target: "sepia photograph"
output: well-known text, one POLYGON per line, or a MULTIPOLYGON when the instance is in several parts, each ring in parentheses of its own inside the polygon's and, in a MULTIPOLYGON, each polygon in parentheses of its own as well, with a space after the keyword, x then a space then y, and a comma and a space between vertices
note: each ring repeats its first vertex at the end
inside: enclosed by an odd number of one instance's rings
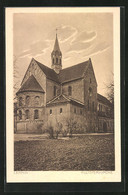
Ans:
MULTIPOLYGON (((54 178, 54 173, 58 175, 58 179, 69 174, 75 173, 76 181, 89 181, 87 177, 91 178, 93 173, 96 175, 100 174, 99 181, 105 181, 105 172, 110 181, 110 175, 114 175, 114 179, 120 180, 120 131, 119 94, 120 90, 119 75, 119 55, 120 47, 116 48, 116 43, 119 43, 119 31, 115 37, 115 22, 116 20, 119 28, 119 8, 69 8, 12 8, 8 8, 6 12, 11 14, 11 28, 8 23, 6 30, 8 36, 11 29, 11 38, 7 38, 7 55, 11 55, 10 59, 11 63, 10 71, 7 67, 8 74, 11 70, 12 77, 7 89, 11 96, 6 101, 10 102, 13 115, 9 118, 11 130, 8 130, 9 125, 7 125, 7 156, 8 172, 12 171, 16 178, 20 174, 20 182, 22 177, 26 177, 25 182, 29 174, 39 173, 46 175, 46 181, 50 181, 49 177, 54 178), (11 158, 11 169, 8 163, 11 158), (117 62, 114 55, 118 55, 117 62), (63 175, 59 176, 60 170, 63 175), (11 45, 12 50, 8 48, 11 45)), ((9 22, 9 15, 8 13, 7 18, 9 22)), ((10 66, 7 59, 7 66, 10 66)))

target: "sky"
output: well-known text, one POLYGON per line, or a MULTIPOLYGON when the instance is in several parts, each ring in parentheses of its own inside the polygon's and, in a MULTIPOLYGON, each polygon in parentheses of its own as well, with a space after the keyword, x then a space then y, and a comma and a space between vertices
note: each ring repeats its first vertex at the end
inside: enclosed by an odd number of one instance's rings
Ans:
POLYGON ((71 66, 85 61, 91 58, 94 70, 98 85, 98 93, 106 96, 106 84, 108 84, 112 78, 113 68, 113 13, 15 13, 13 16, 13 54, 15 58, 15 66, 17 75, 15 81, 13 82, 17 82, 17 86, 20 87, 20 84, 32 58, 51 68, 51 53, 53 49, 55 40, 56 32, 56 28, 58 29, 57 31, 59 43, 62 54, 62 68, 70 67, 71 66))

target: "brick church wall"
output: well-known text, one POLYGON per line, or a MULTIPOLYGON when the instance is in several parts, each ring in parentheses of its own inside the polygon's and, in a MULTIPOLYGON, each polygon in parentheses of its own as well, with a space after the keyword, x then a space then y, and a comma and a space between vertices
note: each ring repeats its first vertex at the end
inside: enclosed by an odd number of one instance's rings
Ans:
POLYGON ((57 83, 49 79, 47 79, 46 82, 46 93, 47 95, 46 100, 47 102, 54 98, 55 97, 60 94, 60 85, 57 83), (54 86, 56 86, 57 91, 56 92, 56 96, 54 96, 54 86))
POLYGON ((22 102, 22 106, 19 105, 19 100, 18 102, 17 119, 17 133, 39 133, 40 129, 38 128, 42 126, 45 120, 45 116, 44 99, 44 93, 36 92, 23 92, 18 94, 18 100, 21 96, 23 100, 22 102), (37 110, 38 110, 39 119, 34 119, 34 111, 37 110), (26 119, 26 116, 25 111, 28 110, 29 110, 29 119, 26 119), (26 97, 28 96, 30 97, 29 102, 30 103, 26 102, 26 97), (20 110, 22 113, 22 119, 19 118, 19 114, 20 110), (38 105, 35 99, 38 95, 39 98, 38 105))
POLYGON ((68 95, 68 87, 71 86, 72 88, 72 93, 71 97, 75 99, 80 101, 80 102, 84 103, 84 80, 82 79, 78 79, 80 80, 76 80, 63 84, 63 94, 68 95))

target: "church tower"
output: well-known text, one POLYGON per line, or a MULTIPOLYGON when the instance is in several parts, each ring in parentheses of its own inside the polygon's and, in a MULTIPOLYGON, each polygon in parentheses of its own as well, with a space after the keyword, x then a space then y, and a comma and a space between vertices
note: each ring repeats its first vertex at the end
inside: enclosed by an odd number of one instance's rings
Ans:
POLYGON ((59 73, 62 68, 62 53, 61 53, 58 41, 57 32, 56 34, 56 38, 53 51, 52 50, 51 57, 52 63, 51 67, 58 75, 59 73))

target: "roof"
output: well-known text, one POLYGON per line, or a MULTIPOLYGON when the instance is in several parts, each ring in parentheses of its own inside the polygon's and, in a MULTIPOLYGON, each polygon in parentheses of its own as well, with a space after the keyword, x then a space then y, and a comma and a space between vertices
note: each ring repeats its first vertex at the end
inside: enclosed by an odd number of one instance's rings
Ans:
POLYGON ((48 79, 50 79, 56 82, 59 82, 59 79, 57 73, 52 69, 42 64, 34 59, 38 65, 44 73, 48 79))
POLYGON ((90 60, 84 62, 61 70, 59 74, 58 74, 52 69, 42 64, 34 59, 39 66, 46 76, 47 78, 59 83, 63 83, 74 80, 79 79, 83 77, 83 74, 87 69, 90 62, 90 60))
POLYGON ((59 95, 48 102, 47 101, 47 106, 49 106, 58 103, 56 104, 61 103, 69 102, 74 103, 81 106, 84 106, 84 103, 81 102, 72 98, 67 96, 63 94, 61 94, 59 95))
POLYGON ((73 66, 66 68, 61 70, 59 75, 59 79, 61 83, 67 82, 69 81, 78 79, 83 77, 83 73, 86 71, 88 66, 90 62, 90 60, 83 62, 73 66))
POLYGON ((105 97, 99 94, 97 94, 97 97, 98 101, 102 102, 102 103, 107 105, 110 106, 111 106, 111 102, 105 97))
POLYGON ((33 75, 31 75, 28 79, 21 87, 17 93, 18 95, 18 93, 27 91, 28 92, 29 91, 40 92, 44 93, 44 91, 33 75))

